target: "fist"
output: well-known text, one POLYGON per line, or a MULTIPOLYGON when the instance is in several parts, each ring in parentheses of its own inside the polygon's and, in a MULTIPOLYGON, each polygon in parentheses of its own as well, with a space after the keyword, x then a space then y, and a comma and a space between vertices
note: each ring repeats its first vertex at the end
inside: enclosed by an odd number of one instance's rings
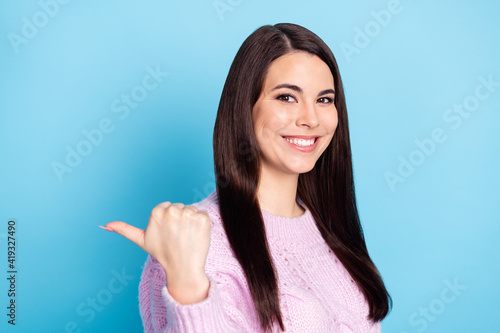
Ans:
POLYGON ((164 202, 158 205, 152 210, 146 230, 137 228, 120 221, 109 222, 106 227, 132 241, 156 259, 165 270, 168 285, 172 286, 181 284, 185 285, 194 284, 205 278, 205 265, 210 243, 210 220, 207 213, 198 211, 196 207, 179 203, 164 202))

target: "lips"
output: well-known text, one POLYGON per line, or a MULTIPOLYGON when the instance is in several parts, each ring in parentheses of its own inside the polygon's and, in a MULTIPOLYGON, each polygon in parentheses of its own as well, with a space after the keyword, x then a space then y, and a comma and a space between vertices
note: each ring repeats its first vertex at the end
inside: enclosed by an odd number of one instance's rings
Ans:
POLYGON ((306 153, 314 151, 319 141, 319 136, 311 136, 298 135, 294 136, 282 136, 285 142, 288 146, 300 151, 306 153), (297 145, 297 140, 314 140, 313 144, 312 145, 304 146, 297 145), (295 143, 289 142, 291 141, 295 141, 295 143))
POLYGON ((321 136, 312 136, 300 135, 296 135, 294 136, 282 136, 283 138, 294 139, 294 138, 308 140, 313 139, 315 139, 321 136))
POLYGON ((315 144, 318 140, 317 139, 321 136, 312 136, 300 135, 297 135, 293 136, 282 136, 282 138, 286 140, 287 139, 291 141, 293 143, 294 141, 297 142, 297 140, 306 140, 311 141, 309 140, 314 140, 313 144, 314 142, 315 144))
POLYGON ((300 146, 309 146, 315 143, 318 140, 315 138, 305 139, 294 137, 283 137, 283 139, 291 143, 296 144, 300 146))

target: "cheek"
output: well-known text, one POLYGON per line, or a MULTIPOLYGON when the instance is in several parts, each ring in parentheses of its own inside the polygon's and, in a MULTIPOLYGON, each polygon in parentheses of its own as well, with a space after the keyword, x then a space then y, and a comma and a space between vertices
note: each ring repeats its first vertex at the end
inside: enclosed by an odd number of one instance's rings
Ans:
POLYGON ((335 131, 338 125, 338 116, 336 111, 329 114, 325 115, 325 120, 324 118, 323 123, 329 134, 334 134, 335 131))
POLYGON ((265 115, 260 120, 257 125, 261 135, 263 139, 274 139, 283 129, 287 127, 289 120, 287 117, 278 112, 274 113, 269 113, 265 115))

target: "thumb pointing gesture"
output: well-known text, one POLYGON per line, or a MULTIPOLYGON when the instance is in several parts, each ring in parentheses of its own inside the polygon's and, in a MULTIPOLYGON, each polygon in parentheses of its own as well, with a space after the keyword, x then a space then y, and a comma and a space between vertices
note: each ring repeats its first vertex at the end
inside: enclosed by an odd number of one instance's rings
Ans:
POLYGON ((198 212, 196 207, 179 203, 164 202, 153 208, 146 230, 140 229, 121 221, 109 222, 103 229, 116 232, 136 244, 156 259, 164 269, 167 276, 167 281, 170 285, 178 283, 198 283, 202 280, 206 282, 205 265, 210 243, 210 218, 206 212, 198 212))
POLYGON ((103 229, 117 233, 135 243, 144 250, 144 240, 145 230, 138 228, 121 221, 114 221, 109 223, 105 227, 99 226, 103 229))

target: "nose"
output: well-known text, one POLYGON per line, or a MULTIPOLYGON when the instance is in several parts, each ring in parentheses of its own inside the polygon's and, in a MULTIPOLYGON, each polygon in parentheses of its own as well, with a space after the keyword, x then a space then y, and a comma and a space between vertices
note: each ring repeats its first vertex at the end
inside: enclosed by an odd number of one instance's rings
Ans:
POLYGON ((317 115, 316 108, 314 103, 305 102, 301 105, 297 118, 296 125, 300 127, 305 126, 312 128, 316 128, 319 124, 319 120, 317 115))

